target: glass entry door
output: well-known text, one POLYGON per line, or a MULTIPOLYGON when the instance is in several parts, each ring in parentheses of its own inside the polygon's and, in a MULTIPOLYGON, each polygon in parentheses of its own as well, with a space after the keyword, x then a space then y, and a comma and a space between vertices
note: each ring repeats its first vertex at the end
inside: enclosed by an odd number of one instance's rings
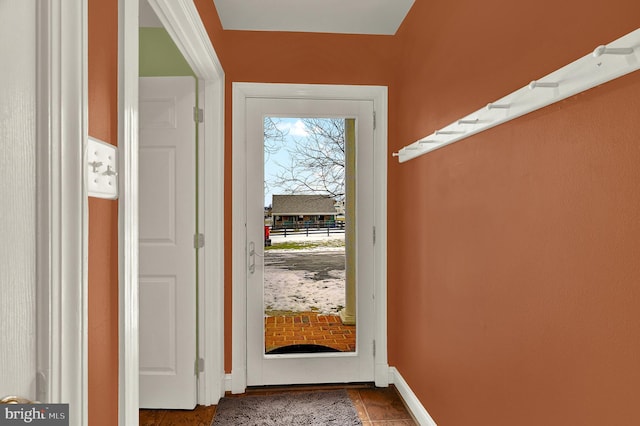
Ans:
POLYGON ((372 196, 373 122, 372 103, 365 101, 316 101, 249 99, 247 115, 247 183, 247 263, 248 385, 365 381, 373 379, 373 289, 372 268, 366 266, 372 259, 372 196))

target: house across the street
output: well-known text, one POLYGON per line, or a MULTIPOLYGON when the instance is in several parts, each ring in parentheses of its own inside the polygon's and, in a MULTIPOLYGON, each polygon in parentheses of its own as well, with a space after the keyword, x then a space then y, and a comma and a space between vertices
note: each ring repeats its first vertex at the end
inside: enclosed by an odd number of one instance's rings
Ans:
POLYGON ((338 213, 335 206, 336 202, 333 198, 323 195, 272 195, 272 225, 274 229, 285 228, 332 227, 336 227, 336 217, 338 213))

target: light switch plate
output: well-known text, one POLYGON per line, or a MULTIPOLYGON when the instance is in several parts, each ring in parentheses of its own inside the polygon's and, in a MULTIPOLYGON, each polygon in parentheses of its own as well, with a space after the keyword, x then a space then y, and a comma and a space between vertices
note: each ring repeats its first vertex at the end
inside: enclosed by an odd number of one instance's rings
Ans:
POLYGON ((86 168, 88 196, 107 199, 118 199, 118 178, 117 155, 117 148, 112 145, 94 138, 88 137, 86 168))

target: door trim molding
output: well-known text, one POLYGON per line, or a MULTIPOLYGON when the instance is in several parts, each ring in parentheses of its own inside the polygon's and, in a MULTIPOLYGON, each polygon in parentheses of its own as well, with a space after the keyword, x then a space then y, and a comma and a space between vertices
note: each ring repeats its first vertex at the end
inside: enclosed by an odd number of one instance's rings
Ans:
POLYGON ((54 0, 47 2, 37 2, 38 35, 37 58, 38 63, 37 86, 37 234, 37 308, 38 314, 37 343, 38 397, 53 403, 69 403, 69 416, 77 420, 77 424, 86 424, 88 416, 88 301, 87 296, 88 270, 88 204, 86 187, 84 181, 84 156, 87 140, 87 50, 87 0, 54 0))
MULTIPOLYGON (((207 246, 202 252, 205 273, 201 278, 201 298, 205 307, 200 323, 202 332, 201 357, 205 358, 205 374, 201 375, 198 402, 205 405, 215 404, 224 394, 224 326, 223 322, 224 308, 224 244, 223 240, 224 218, 224 72, 193 1, 187 0, 149 0, 150 4, 204 87, 205 103, 204 133, 200 139, 206 166, 200 194, 204 211, 201 226, 211 237, 207 239, 207 246)), ((120 334, 119 421, 122 426, 138 424, 139 359, 138 342, 138 119, 138 0, 119 0, 121 34, 120 45, 120 89, 121 93, 120 116, 122 183, 120 203, 119 251, 120 279, 120 334)))
POLYGON ((246 145, 246 98, 326 99, 337 100, 368 100, 373 101, 376 118, 376 127, 374 131, 374 171, 375 175, 374 216, 374 224, 376 228, 376 242, 374 248, 375 281, 374 334, 376 345, 374 378, 377 386, 388 386, 389 380, 387 356, 386 263, 387 231, 386 207, 387 181, 387 118, 388 114, 387 87, 381 86, 367 86, 247 83, 233 82, 232 150, 233 154, 232 175, 232 335, 232 360, 231 389, 232 393, 243 393, 247 385, 247 356, 246 352, 247 326, 246 285, 247 280, 246 237, 246 145))
POLYGON ((139 421, 139 357, 138 334, 138 183, 138 76, 139 72, 138 45, 139 35, 138 24, 138 0, 118 0, 119 19, 119 57, 118 88, 119 94, 118 131, 119 135, 120 195, 118 206, 119 214, 118 239, 119 249, 119 376, 118 403, 119 404, 119 425, 137 425, 139 421))

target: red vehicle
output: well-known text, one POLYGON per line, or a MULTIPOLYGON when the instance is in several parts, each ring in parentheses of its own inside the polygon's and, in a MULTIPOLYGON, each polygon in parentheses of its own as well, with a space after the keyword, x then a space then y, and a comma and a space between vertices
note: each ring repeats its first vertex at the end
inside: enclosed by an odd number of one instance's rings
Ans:
POLYGON ((264 227, 264 245, 267 246, 271 246, 270 231, 270 227, 266 225, 264 227))

